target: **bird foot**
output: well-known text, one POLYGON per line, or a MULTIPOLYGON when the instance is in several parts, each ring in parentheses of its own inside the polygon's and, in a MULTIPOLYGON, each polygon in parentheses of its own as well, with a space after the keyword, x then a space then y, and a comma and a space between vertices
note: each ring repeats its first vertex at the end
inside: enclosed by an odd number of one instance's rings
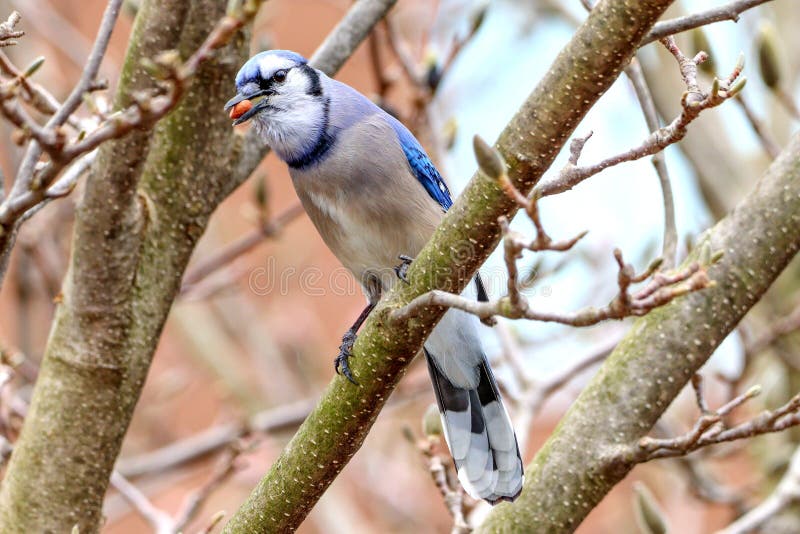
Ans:
POLYGON ((339 348, 339 353, 334 360, 334 367, 337 374, 341 374, 353 384, 358 385, 358 383, 354 378, 350 369, 349 363, 349 359, 352 355, 352 349, 357 338, 356 330, 350 329, 343 335, 341 344, 339 348))
POLYGON ((414 258, 402 254, 397 257, 401 260, 401 263, 394 267, 394 271, 399 279, 407 284, 411 284, 410 283, 407 277, 407 273, 410 266, 414 259, 414 258))

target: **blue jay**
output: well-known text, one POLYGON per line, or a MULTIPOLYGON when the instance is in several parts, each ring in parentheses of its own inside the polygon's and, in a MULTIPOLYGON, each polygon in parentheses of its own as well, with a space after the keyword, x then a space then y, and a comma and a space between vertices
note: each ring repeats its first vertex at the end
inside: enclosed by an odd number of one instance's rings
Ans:
MULTIPOLYGON (((403 274, 411 258, 421 250, 452 203, 449 189, 416 138, 398 121, 351 87, 332 79, 310 66, 305 58, 291 51, 275 50, 258 53, 244 64, 236 76, 236 95, 225 105, 235 125, 251 120, 256 131, 288 167, 294 186, 303 206, 328 247, 361 283, 369 303, 344 338, 334 367, 353 382, 347 361, 358 329, 381 297, 403 274)), ((427 339, 424 349, 448 444, 462 485, 471 496, 494 503, 515 500, 523 486, 523 468, 515 435, 477 334, 477 318, 460 310, 449 310, 427 339)), ((479 277, 468 290, 486 300, 479 277)))

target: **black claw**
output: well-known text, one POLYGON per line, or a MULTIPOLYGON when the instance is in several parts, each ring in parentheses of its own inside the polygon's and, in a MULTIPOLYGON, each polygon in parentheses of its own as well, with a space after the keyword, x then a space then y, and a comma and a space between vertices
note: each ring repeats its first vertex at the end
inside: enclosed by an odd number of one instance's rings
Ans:
POLYGON ((399 279, 407 284, 411 284, 410 283, 407 277, 407 273, 410 265, 413 261, 413 258, 402 254, 397 257, 401 260, 401 263, 394 267, 394 271, 399 279))
POLYGON ((355 331, 351 329, 346 332, 342 338, 342 343, 339 349, 339 353, 334 360, 334 366, 336 373, 344 376, 353 384, 358 385, 358 383, 353 376, 349 366, 349 359, 352 355, 352 349, 356 340, 357 336, 355 331))

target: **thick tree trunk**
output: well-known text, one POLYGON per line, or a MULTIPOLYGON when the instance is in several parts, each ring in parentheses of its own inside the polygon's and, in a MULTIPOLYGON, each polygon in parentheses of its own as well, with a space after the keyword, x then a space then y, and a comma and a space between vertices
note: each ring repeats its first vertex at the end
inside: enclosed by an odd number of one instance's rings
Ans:
MULTIPOLYGON (((101 508, 108 481, 144 381, 163 326, 177 292, 187 262, 212 213, 222 200, 248 177, 265 152, 263 144, 251 135, 245 138, 235 135, 223 106, 233 90, 233 79, 249 47, 244 34, 216 52, 215 59, 202 67, 180 105, 151 132, 140 131, 103 146, 79 207, 73 239, 73 255, 29 411, 0 492, 0 531, 5 532, 67 532, 76 524, 82 533, 97 531, 101 522, 101 508)), ((137 16, 116 99, 118 108, 129 104, 131 94, 152 84, 152 78, 142 67, 142 60, 176 47, 184 58, 194 52, 226 10, 226 0, 145 0, 137 16)), ((312 62, 332 76, 397 0, 358 0, 318 50, 312 62)))
MULTIPOLYGON (((4 532, 67 532, 76 524, 82 533, 96 531, 101 523, 101 509, 110 474, 146 375, 149 364, 188 259, 211 213, 230 188, 227 171, 236 159, 235 138, 226 115, 220 111, 231 91, 231 82, 248 46, 242 35, 233 44, 220 51, 217 59, 204 66, 183 102, 151 132, 139 132, 103 146, 77 211, 71 261, 28 415, 0 491, 0 521, 4 532)), ((126 105, 130 94, 151 84, 151 77, 141 68, 141 60, 175 47, 186 57, 196 49, 225 10, 225 0, 194 0, 190 2, 147 0, 138 14, 118 91, 117 105, 126 105)))

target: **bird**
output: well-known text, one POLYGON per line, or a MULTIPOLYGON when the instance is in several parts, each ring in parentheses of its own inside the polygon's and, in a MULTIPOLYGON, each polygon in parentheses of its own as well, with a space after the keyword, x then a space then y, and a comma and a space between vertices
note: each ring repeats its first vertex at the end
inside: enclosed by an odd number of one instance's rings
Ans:
MULTIPOLYGON (((258 135, 287 166, 298 197, 326 245, 359 282, 367 298, 367 305, 344 337, 334 364, 335 370, 355 384, 348 362, 357 332, 384 292, 404 278, 410 261, 422 249, 453 202, 449 188, 420 143, 403 124, 353 88, 312 67, 302 55, 288 50, 266 50, 248 59, 235 78, 236 95, 224 105, 235 125, 250 122, 258 135)), ((430 334, 423 348, 445 435, 462 486, 470 496, 493 504, 516 499, 524 483, 523 465, 514 431, 478 335, 478 318, 463 311, 450 308, 430 334)), ((478 275, 464 293, 486 301, 486 293, 478 275)))

